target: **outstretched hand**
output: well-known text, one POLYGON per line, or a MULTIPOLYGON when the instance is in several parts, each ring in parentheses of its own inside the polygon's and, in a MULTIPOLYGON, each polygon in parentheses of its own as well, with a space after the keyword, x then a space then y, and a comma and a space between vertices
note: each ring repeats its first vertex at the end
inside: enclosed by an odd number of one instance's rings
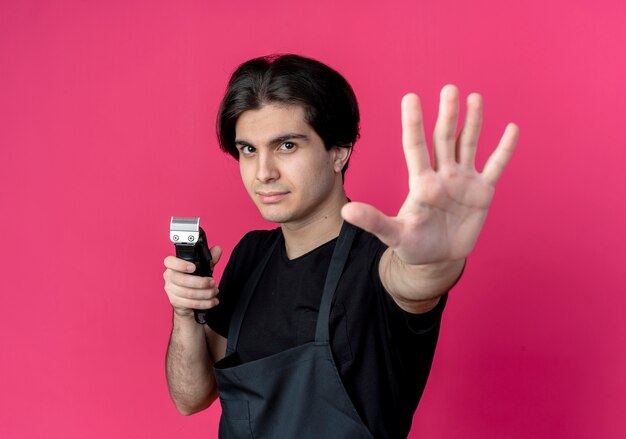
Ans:
POLYGON ((459 110, 459 91, 454 85, 446 85, 441 92, 439 112, 433 136, 433 167, 431 165, 424 132, 422 112, 418 95, 408 93, 402 100, 402 142, 409 173, 409 193, 396 217, 389 217, 370 205, 355 202, 346 204, 341 211, 345 220, 372 233, 389 246, 404 263, 414 265, 437 263, 465 258, 472 250, 479 235, 494 193, 495 185, 514 151, 519 131, 518 127, 512 123, 508 124, 495 150, 489 158, 481 173, 475 169, 476 148, 482 123, 482 97, 475 93, 468 95, 466 117, 459 137, 455 139, 459 110))

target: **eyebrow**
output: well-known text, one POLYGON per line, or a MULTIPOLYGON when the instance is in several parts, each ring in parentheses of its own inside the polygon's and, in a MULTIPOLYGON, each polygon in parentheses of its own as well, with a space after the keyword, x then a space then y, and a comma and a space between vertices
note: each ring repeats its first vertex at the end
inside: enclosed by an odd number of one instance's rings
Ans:
MULTIPOLYGON (((284 142, 288 140, 298 139, 309 140, 309 137, 303 134, 295 133, 286 133, 278 136, 270 140, 269 143, 271 145, 280 143, 284 142)), ((255 147, 250 143, 241 139, 236 139, 234 143, 237 145, 255 147)))

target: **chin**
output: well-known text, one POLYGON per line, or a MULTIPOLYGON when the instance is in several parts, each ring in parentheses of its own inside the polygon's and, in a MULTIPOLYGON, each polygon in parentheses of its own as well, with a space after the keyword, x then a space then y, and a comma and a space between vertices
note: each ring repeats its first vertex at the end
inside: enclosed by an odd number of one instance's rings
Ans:
POLYGON ((293 215, 291 213, 282 211, 278 211, 274 209, 267 209, 267 205, 259 208, 259 211, 262 217, 267 221, 277 223, 285 223, 290 221, 293 219, 293 215))

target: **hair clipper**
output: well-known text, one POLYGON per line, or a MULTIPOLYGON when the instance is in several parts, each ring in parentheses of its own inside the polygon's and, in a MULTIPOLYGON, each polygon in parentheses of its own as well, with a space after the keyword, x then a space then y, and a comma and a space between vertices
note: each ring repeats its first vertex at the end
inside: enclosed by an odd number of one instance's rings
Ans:
MULTIPOLYGON (((195 264, 196 270, 191 274, 199 276, 212 277, 211 256, 204 230, 199 226, 200 218, 172 217, 170 225, 170 240, 174 243, 176 251, 176 257, 186 260, 195 264)), ((207 310, 198 310, 194 309, 194 316, 197 323, 202 324, 207 324, 207 310)))

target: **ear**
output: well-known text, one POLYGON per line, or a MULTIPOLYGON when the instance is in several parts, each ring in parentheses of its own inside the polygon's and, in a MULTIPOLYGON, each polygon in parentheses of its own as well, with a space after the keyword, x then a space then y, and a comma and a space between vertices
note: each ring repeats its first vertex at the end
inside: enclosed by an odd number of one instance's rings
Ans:
POLYGON ((348 161, 351 155, 352 149, 351 145, 347 147, 332 146, 331 150, 334 170, 338 173, 342 173, 341 172, 348 161))

